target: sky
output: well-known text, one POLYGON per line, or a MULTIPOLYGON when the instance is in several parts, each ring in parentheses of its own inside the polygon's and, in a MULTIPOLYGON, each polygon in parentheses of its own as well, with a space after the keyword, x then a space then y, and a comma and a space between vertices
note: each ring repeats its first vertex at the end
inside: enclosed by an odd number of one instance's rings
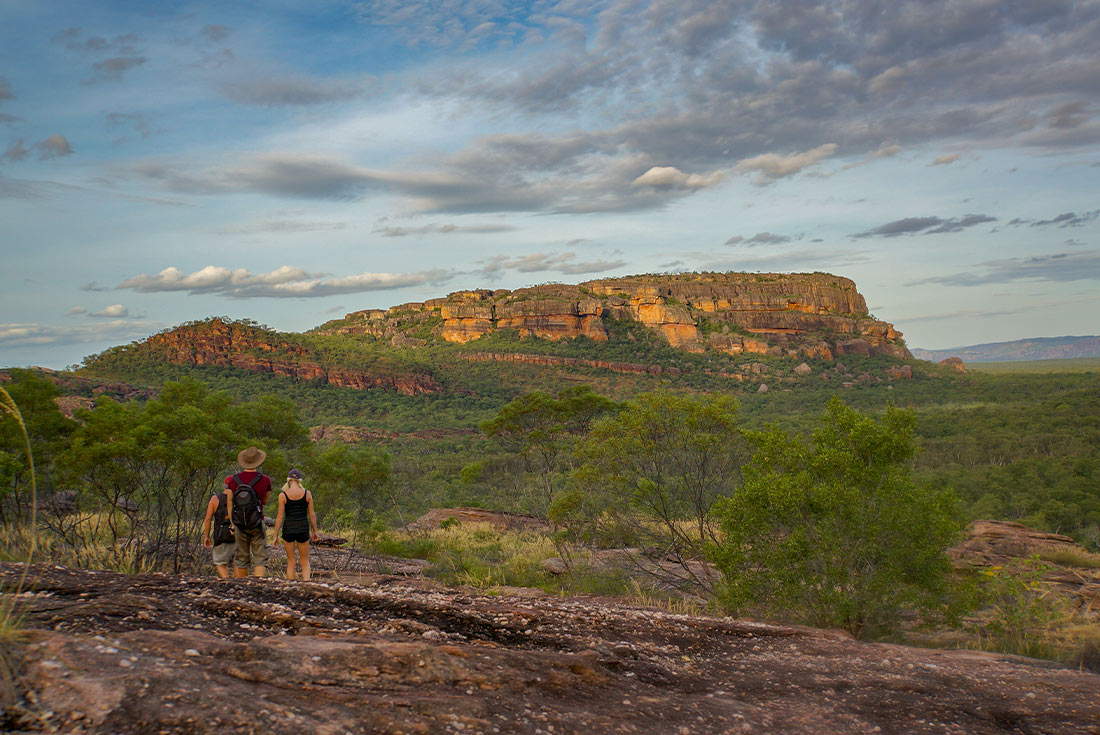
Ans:
POLYGON ((835 273, 853 278, 874 314, 898 327, 912 347, 939 348, 1033 337, 1100 334, 1100 0, 593 0, 418 0, 211 2, 0 0, 0 364, 62 367, 185 321, 216 315, 253 319, 283 331, 303 331, 346 312, 432 298, 466 288, 512 288, 632 274, 712 270, 835 273))

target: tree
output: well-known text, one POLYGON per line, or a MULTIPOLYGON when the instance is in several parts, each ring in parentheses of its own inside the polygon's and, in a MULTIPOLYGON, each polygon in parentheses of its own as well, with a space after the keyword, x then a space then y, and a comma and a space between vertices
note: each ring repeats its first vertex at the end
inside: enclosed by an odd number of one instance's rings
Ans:
MULTIPOLYGON (((29 440, 33 448, 39 492, 44 494, 56 490, 53 462, 77 424, 63 415, 53 399, 62 393, 52 382, 29 370, 11 369, 11 381, 5 388, 22 415, 29 440)), ((18 524, 29 516, 29 467, 22 430, 14 417, 0 412, 0 524, 18 524)))
POLYGON ((340 444, 333 444, 320 449, 309 447, 303 452, 304 483, 314 494, 314 501, 319 517, 335 513, 353 521, 356 533, 368 531, 375 511, 389 486, 391 471, 391 456, 385 452, 368 446, 340 444))
POLYGON ((732 610, 759 609, 772 615, 822 627, 842 627, 858 638, 889 632, 897 627, 901 611, 911 608, 930 613, 943 597, 951 564, 944 552, 962 530, 957 499, 951 490, 916 486, 909 472, 914 449, 912 413, 889 407, 880 420, 858 413, 835 398, 830 401, 810 444, 775 428, 750 434, 756 453, 744 469, 744 482, 736 493, 717 502, 714 511, 725 537, 716 546, 715 559, 725 578, 721 596, 732 610))
POLYGON ((266 450, 265 472, 277 477, 288 469, 286 453, 306 436, 290 403, 268 400, 236 405, 227 393, 213 392, 194 380, 164 383, 157 397, 143 404, 120 404, 105 398, 93 409, 80 414, 82 422, 60 460, 68 475, 106 524, 117 553, 124 538, 136 561, 171 562, 174 571, 193 560, 194 544, 209 494, 223 490, 222 478, 235 464, 236 453, 251 443, 266 450))
POLYGON ((745 445, 737 423, 738 401, 726 395, 684 396, 661 392, 638 395, 617 415, 598 421, 577 452, 582 463, 573 475, 574 493, 562 496, 554 511, 565 522, 574 523, 587 516, 588 533, 624 536, 641 549, 648 561, 642 568, 671 584, 710 591, 716 579, 704 562, 706 549, 718 541, 717 530, 710 512, 715 501, 732 493, 739 483, 741 464, 746 456, 745 445))
POLYGON ((482 423, 481 428, 487 435, 499 438, 523 456, 537 478, 537 489, 535 501, 531 510, 545 519, 560 487, 559 481, 564 464, 569 462, 578 440, 585 435, 596 419, 621 407, 615 401, 595 393, 587 386, 574 386, 553 396, 540 392, 534 392, 518 397, 503 407, 495 417, 482 423))

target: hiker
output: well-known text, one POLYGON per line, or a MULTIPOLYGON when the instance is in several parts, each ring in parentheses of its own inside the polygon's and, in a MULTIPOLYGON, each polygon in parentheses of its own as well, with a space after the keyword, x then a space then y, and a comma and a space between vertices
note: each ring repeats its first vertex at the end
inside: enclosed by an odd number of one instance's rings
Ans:
POLYGON ((228 578, 229 572, 228 565, 233 559, 235 552, 235 538, 228 515, 228 502, 226 497, 222 492, 210 496, 203 524, 203 545, 212 550, 212 557, 216 572, 220 578, 228 578))
POLYGON ((234 577, 247 577, 251 566, 253 576, 262 577, 266 575, 266 538, 263 515, 263 509, 271 488, 271 478, 258 470, 267 454, 253 445, 238 453, 238 461, 241 471, 225 479, 228 513, 235 535, 234 577))
POLYGON ((278 501, 278 510, 274 528, 277 543, 281 531, 287 558, 286 578, 292 580, 297 578, 296 574, 295 551, 300 559, 301 579, 309 581, 311 574, 309 558, 310 541, 318 541, 317 525, 312 494, 301 485, 302 473, 296 469, 291 469, 288 474, 287 482, 282 486, 278 501))

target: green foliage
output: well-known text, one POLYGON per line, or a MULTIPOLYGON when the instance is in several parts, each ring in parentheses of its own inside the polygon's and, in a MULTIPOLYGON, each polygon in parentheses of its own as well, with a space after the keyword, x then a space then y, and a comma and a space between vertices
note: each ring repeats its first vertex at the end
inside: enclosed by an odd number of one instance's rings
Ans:
POLYGON ((571 478, 579 493, 564 496, 553 512, 577 535, 590 538, 597 535, 628 536, 646 552, 678 560, 680 568, 670 577, 709 589, 712 580, 689 563, 702 560, 706 548, 717 540, 709 510, 717 498, 730 495, 736 489, 745 452, 737 421, 737 401, 724 395, 680 396, 668 393, 645 393, 628 402, 624 410, 597 423, 578 450, 580 465, 571 478))
POLYGON ((857 637, 883 634, 898 628, 901 611, 912 608, 930 614, 940 606, 946 593, 950 564, 944 552, 960 532, 956 498, 949 491, 917 486, 910 476, 910 462, 915 452, 912 413, 889 408, 880 420, 856 412, 835 399, 829 403, 811 444, 774 428, 750 434, 756 451, 745 470, 745 481, 738 492, 717 502, 714 511, 726 536, 715 549, 715 559, 724 576, 723 599, 732 610, 765 609, 770 615, 824 627, 842 627, 857 637))
MULTIPOLYGON (((147 559, 170 562, 175 570, 188 561, 190 544, 197 536, 209 494, 222 491, 222 477, 234 469, 237 451, 251 444, 266 450, 268 456, 263 469, 274 477, 284 476, 288 468, 288 453, 306 440, 306 431, 298 422, 292 405, 283 399, 272 398, 236 405, 227 393, 215 393, 196 381, 165 383, 157 397, 143 404, 120 404, 105 398, 94 409, 80 413, 82 424, 73 434, 71 443, 58 459, 66 478, 81 494, 81 505, 97 510, 109 530, 116 553, 133 552, 139 565, 147 559)), ((69 543, 80 543, 80 529, 73 528, 69 543)))
POLYGON ((391 476, 391 458, 389 454, 374 447, 362 445, 334 444, 322 447, 306 446, 302 452, 303 482, 313 494, 315 510, 320 521, 333 512, 337 519, 352 522, 357 533, 371 534, 378 520, 377 512, 386 500, 391 476))
POLYGON ((76 424, 61 413, 53 399, 62 393, 52 382, 28 370, 10 370, 12 380, 6 385, 5 390, 19 410, 26 433, 25 437, 20 422, 13 414, 0 410, 0 525, 18 524, 29 518, 31 465, 28 461, 26 445, 28 439, 33 448, 38 489, 44 493, 52 492, 57 488, 55 461, 58 454, 65 447, 76 424))
POLYGON ((489 436, 499 438, 508 447, 521 454, 537 479, 537 490, 534 494, 531 510, 545 518, 559 488, 558 478, 564 464, 569 463, 573 449, 595 420, 620 408, 619 404, 595 393, 587 386, 574 386, 554 396, 539 392, 530 393, 515 399, 503 407, 495 417, 480 424, 482 431, 489 436))
POLYGON ((1043 575, 1052 568, 1036 556, 1022 561, 1010 568, 994 567, 982 571, 982 604, 985 610, 969 628, 980 649, 1040 658, 1059 658, 1059 653, 1051 641, 1055 626, 1067 613, 1064 603, 1042 583, 1043 575))

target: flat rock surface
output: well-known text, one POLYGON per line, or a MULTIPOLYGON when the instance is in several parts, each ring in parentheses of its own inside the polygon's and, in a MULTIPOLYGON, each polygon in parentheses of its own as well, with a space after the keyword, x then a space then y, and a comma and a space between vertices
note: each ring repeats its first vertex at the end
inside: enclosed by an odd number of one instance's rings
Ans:
MULTIPOLYGON (((36 565, 21 597, 30 639, 21 649, 20 701, 0 712, 0 731, 105 733, 407 733, 814 733, 1085 733, 1100 734, 1100 676, 987 653, 930 650, 856 642, 839 633, 720 618, 685 616, 598 599, 488 595, 398 577, 360 576, 352 582, 297 583, 271 579, 222 582, 208 577, 133 576, 36 565)), ((23 566, 0 563, 0 583, 13 590, 23 566)))

